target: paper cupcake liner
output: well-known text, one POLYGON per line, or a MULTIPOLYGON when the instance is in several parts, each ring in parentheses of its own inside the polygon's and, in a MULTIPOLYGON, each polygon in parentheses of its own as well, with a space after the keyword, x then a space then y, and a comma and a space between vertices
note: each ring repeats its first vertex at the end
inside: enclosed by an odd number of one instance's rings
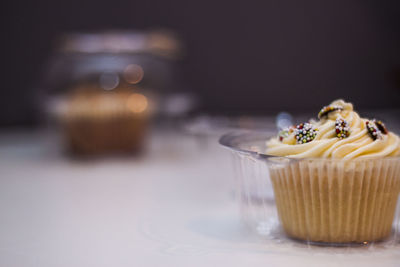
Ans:
POLYGON ((108 152, 123 151, 133 151, 140 150, 147 132, 148 124, 148 119, 144 116, 138 116, 134 114, 124 113, 114 113, 110 112, 104 116, 96 116, 90 117, 77 115, 73 117, 69 117, 63 121, 64 130, 68 146, 72 152, 83 154, 100 154, 108 152))
POLYGON ((397 201, 400 189, 400 158, 384 158, 378 159, 343 161, 338 160, 320 159, 288 160, 283 162, 269 162, 270 175, 273 186, 279 218, 283 228, 287 235, 293 238, 308 241, 330 243, 359 243, 383 240, 390 235, 397 201))
POLYGON ((143 110, 132 109, 137 101, 129 102, 130 97, 133 95, 130 90, 120 89, 114 92, 104 92, 95 88, 88 87, 81 90, 72 91, 70 95, 66 98, 65 106, 60 115, 61 121, 65 135, 66 144, 70 152, 75 154, 90 155, 125 152, 129 153, 141 151, 147 131, 149 118, 149 113, 145 105, 143 110))

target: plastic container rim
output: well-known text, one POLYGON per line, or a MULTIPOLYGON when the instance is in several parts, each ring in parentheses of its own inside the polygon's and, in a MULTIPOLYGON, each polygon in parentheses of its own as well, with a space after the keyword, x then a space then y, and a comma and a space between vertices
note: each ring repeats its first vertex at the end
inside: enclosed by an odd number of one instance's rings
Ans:
POLYGON ((266 141, 270 138, 276 136, 269 133, 254 131, 242 131, 232 131, 227 133, 223 135, 219 138, 219 144, 225 148, 234 152, 250 156, 257 159, 276 161, 297 162, 305 160, 315 160, 333 162, 355 162, 359 161, 380 160, 384 159, 391 160, 400 160, 400 156, 388 157, 366 158, 355 158, 350 160, 346 159, 346 160, 339 158, 323 158, 319 157, 301 158, 293 158, 285 156, 278 156, 270 155, 260 152, 250 150, 239 147, 239 145, 247 141, 250 142, 251 140, 256 141, 266 141))

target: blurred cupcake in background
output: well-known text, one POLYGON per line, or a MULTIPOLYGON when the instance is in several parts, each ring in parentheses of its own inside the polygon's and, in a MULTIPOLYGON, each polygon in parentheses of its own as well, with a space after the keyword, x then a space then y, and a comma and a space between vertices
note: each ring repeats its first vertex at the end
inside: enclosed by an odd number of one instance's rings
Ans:
POLYGON ((193 105, 186 106, 182 109, 181 101, 170 101, 176 99, 176 95, 181 96, 187 94, 182 86, 180 68, 178 63, 182 57, 182 43, 175 33, 167 30, 158 31, 110 31, 66 34, 59 38, 55 51, 49 61, 42 87, 47 89, 46 97, 47 118, 54 118, 57 125, 61 124, 60 128, 65 136, 68 150, 76 154, 84 154, 95 155, 125 152, 142 151, 149 131, 150 120, 158 122, 169 121, 185 114, 190 111, 193 105))

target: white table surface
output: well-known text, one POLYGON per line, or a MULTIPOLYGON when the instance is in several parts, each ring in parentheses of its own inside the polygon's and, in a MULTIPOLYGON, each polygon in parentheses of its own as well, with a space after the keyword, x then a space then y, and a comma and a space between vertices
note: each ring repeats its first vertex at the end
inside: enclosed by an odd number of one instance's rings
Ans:
POLYGON ((149 153, 144 158, 105 159, 94 161, 78 161, 69 159, 61 154, 56 136, 38 131, 9 132, 0 133, 0 267, 27 266, 116 266, 319 266, 400 266, 400 247, 379 248, 340 249, 336 250, 307 246, 291 241, 282 243, 261 238, 248 231, 241 222, 237 205, 231 195, 232 171, 229 155, 215 143, 182 135, 168 136, 154 135, 149 153))

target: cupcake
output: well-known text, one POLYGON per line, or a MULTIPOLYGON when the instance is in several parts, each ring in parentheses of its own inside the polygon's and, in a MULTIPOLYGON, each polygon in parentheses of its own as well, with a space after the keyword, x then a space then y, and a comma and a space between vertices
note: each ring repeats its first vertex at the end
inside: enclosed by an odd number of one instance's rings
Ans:
POLYGON ((353 105, 338 99, 322 109, 318 115, 318 120, 311 120, 281 131, 278 136, 268 140, 266 154, 271 155, 268 164, 280 221, 286 234, 292 238, 307 241, 326 243, 362 243, 383 240, 390 235, 400 189, 400 138, 395 134, 387 130, 381 121, 362 118, 353 110, 353 105))
POLYGON ((148 105, 146 97, 138 93, 133 93, 128 90, 119 89, 111 92, 103 92, 95 88, 82 90, 75 90, 69 96, 66 102, 66 106, 62 120, 67 146, 70 152, 81 155, 101 155, 111 153, 134 153, 140 151, 143 147, 148 126, 148 105))

